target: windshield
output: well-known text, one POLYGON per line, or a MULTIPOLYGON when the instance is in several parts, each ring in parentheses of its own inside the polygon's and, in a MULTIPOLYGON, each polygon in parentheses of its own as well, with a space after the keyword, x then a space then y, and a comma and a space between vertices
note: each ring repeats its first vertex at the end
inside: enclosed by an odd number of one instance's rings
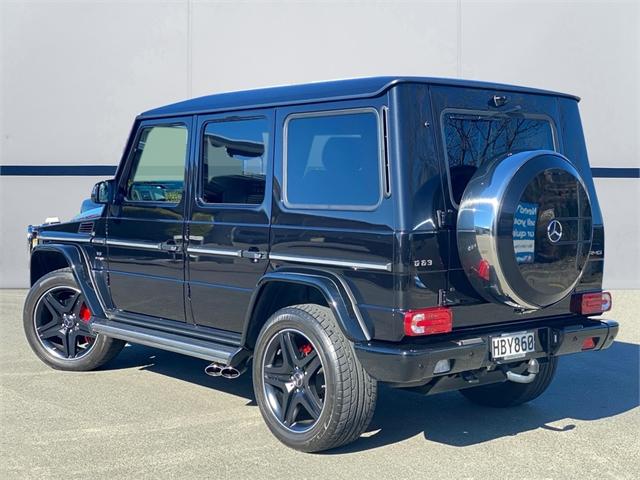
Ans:
POLYGON ((463 112, 452 110, 445 111, 442 116, 443 131, 449 175, 450 189, 453 205, 458 206, 465 188, 478 166, 490 160, 523 151, 544 149, 555 150, 553 130, 550 122, 546 117, 524 115, 520 113, 509 115, 481 112, 463 112))

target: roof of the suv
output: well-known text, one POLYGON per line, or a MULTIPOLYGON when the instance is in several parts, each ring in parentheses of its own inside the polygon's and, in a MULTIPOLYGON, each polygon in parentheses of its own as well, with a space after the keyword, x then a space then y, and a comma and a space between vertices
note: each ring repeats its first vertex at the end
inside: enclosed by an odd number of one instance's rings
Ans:
POLYGON ((467 80, 421 77, 404 77, 380 76, 328 81, 322 82, 264 88, 215 94, 191 99, 146 111, 140 115, 140 118, 160 117, 229 110, 247 109, 276 106, 372 97, 379 95, 392 86, 401 83, 419 83, 511 91, 525 93, 568 97, 579 101, 579 97, 563 93, 525 87, 467 80))

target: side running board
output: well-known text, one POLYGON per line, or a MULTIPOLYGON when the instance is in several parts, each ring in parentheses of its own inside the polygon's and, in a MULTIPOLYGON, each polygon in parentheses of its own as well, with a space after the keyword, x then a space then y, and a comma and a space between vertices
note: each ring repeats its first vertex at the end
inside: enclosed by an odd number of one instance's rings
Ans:
POLYGON ((94 332, 136 344, 140 344, 224 364, 228 365, 235 363, 234 359, 246 357, 243 347, 226 345, 180 335, 109 320, 107 323, 95 322, 91 326, 94 332))

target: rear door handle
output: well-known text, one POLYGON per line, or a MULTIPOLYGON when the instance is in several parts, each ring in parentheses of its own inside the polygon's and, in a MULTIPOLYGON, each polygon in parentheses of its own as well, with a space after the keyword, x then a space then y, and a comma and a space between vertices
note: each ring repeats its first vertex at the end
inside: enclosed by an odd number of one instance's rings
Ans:
POLYGON ((260 260, 267 258, 267 252, 263 251, 253 250, 244 250, 240 253, 242 258, 247 258, 254 262, 258 262, 260 260))

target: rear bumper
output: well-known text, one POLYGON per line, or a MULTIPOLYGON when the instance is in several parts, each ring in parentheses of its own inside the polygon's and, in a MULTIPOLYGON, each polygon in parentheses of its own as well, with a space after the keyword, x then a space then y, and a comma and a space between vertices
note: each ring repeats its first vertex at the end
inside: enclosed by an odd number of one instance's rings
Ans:
MULTIPOLYGON (((482 369, 491 370, 501 363, 492 359, 489 352, 490 337, 512 332, 536 331, 536 352, 526 355, 526 359, 565 355, 582 351, 584 339, 595 338, 595 347, 588 351, 605 349, 611 346, 618 332, 618 323, 612 320, 596 320, 584 317, 573 317, 560 318, 529 324, 512 324, 507 327, 496 326, 475 334, 447 335, 446 340, 438 341, 426 338, 410 343, 397 344, 386 342, 374 342, 359 343, 355 345, 356 354, 366 371, 377 380, 405 387, 424 385, 433 378, 482 369), (441 360, 449 360, 451 369, 441 374, 434 374, 435 365, 441 360)), ((520 362, 524 359, 514 360, 520 362)))

